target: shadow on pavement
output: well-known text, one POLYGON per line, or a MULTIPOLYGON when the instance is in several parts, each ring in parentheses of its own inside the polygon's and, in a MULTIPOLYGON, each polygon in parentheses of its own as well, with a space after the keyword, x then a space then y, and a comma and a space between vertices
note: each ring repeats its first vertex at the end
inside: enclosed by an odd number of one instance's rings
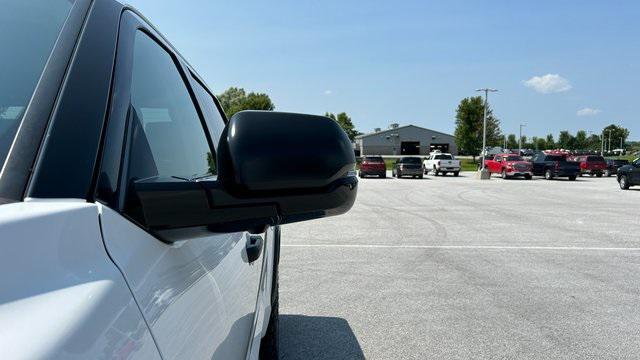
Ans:
POLYGON ((365 359, 364 355, 356 337, 346 320, 341 318, 297 315, 279 315, 279 335, 280 339, 279 348, 280 358, 284 360, 307 359, 365 359))

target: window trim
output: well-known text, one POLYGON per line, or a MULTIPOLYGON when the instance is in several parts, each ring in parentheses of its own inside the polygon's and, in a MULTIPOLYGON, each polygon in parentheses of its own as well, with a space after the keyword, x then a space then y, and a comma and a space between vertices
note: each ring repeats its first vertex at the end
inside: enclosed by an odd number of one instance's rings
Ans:
MULTIPOLYGON (((195 93, 195 86, 200 86, 206 93, 211 99, 214 105, 215 110, 219 115, 222 120, 224 125, 228 124, 228 119, 217 98, 212 93, 199 76, 194 73, 187 65, 186 70, 190 82, 190 86, 194 93, 193 95, 197 105, 202 115, 201 117, 204 121, 204 126, 206 127, 208 136, 211 136, 212 129, 208 129, 207 115, 205 112, 204 107, 205 105, 198 101, 198 97, 195 93)), ((214 150, 216 149, 216 144, 212 141, 214 150)), ((215 156, 215 150, 211 154, 215 156)))
MULTIPOLYGON (((185 65, 190 76, 189 77, 190 81, 194 81, 204 89, 212 99, 225 125, 227 124, 229 120, 226 115, 219 101, 215 95, 211 92, 209 88, 196 72, 191 69, 187 63, 185 65)), ((191 87, 193 88, 193 83, 191 83, 191 87)), ((198 103, 200 106, 202 105, 198 103)))
MULTIPOLYGON (((166 40, 141 16, 131 8, 126 8, 122 13, 120 21, 120 31, 118 35, 117 54, 115 62, 114 80, 112 86, 112 99, 108 116, 101 159, 95 175, 96 183, 91 201, 98 201, 123 214, 126 191, 126 167, 129 162, 129 153, 131 138, 131 123, 129 113, 129 108, 131 92, 131 81, 133 66, 133 54, 137 32, 141 31, 162 48, 171 58, 188 93, 199 119, 213 157, 216 157, 215 149, 202 107, 197 98, 191 83, 193 71, 189 67, 184 60, 166 40), (103 189, 110 194, 102 193, 104 179, 111 179, 113 187, 103 189)), ((203 86, 210 94, 209 87, 203 86)))
POLYGON ((87 25, 91 4, 91 0, 76 0, 63 24, 28 103, 6 158, 0 165, 0 199, 6 203, 17 201, 21 201, 28 196, 30 183, 34 177, 33 173, 43 145, 45 132, 53 116, 54 110, 59 99, 63 97, 63 90, 62 85, 69 76, 71 65, 74 61, 83 30, 87 25))

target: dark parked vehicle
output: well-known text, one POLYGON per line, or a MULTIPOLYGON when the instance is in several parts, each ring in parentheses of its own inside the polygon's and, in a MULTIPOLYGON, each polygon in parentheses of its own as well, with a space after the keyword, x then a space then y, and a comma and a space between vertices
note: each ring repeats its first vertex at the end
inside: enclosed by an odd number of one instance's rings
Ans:
POLYGON ((604 172, 604 176, 608 177, 612 175, 616 175, 619 168, 630 163, 628 160, 620 159, 606 159, 607 167, 604 172))
POLYGON ((392 176, 400 178, 404 176, 411 176, 415 178, 423 178, 422 160, 418 157, 402 157, 395 162, 392 171, 392 176))
POLYGON ((386 178, 386 167, 383 158, 380 156, 365 156, 362 161, 359 172, 359 177, 363 178, 367 176, 374 175, 382 178, 386 178))
POLYGON ((533 175, 544 176, 548 181, 556 177, 566 177, 570 180, 575 180, 580 173, 580 167, 579 163, 571 161, 567 161, 566 157, 562 155, 538 153, 533 157, 531 161, 533 169, 533 175))
POLYGON ((640 185, 640 159, 635 159, 632 163, 623 166, 617 169, 617 178, 619 185, 621 189, 626 190, 631 186, 635 186, 640 185))
POLYGON ((607 164, 605 160, 602 156, 596 155, 591 155, 587 156, 579 156, 574 158, 574 161, 578 162, 580 167, 580 175, 589 174, 587 175, 601 177, 607 168, 607 164))

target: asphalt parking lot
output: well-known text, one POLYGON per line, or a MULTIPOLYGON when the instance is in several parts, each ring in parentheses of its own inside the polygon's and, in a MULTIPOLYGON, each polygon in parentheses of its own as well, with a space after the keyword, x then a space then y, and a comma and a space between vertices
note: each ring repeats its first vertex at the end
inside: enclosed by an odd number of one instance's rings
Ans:
POLYGON ((280 272, 281 354, 284 359, 563 359, 638 358, 640 351, 640 190, 620 191, 614 178, 580 178, 574 182, 559 180, 474 180, 472 173, 464 173, 458 178, 429 176, 424 179, 365 179, 360 181, 358 199, 352 210, 346 215, 285 226, 283 232, 280 272))

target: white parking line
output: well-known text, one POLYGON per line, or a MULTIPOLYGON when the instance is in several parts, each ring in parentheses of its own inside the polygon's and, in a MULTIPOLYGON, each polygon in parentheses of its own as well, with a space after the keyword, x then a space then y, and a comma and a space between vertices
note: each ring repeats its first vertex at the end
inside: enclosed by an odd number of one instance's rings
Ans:
POLYGON ((640 251, 640 248, 635 247, 631 248, 623 247, 576 247, 538 246, 496 246, 474 245, 386 245, 364 244, 281 244, 282 247, 308 247, 331 248, 374 248, 387 249, 387 248, 396 249, 455 249, 502 250, 559 250, 582 251, 640 251))

